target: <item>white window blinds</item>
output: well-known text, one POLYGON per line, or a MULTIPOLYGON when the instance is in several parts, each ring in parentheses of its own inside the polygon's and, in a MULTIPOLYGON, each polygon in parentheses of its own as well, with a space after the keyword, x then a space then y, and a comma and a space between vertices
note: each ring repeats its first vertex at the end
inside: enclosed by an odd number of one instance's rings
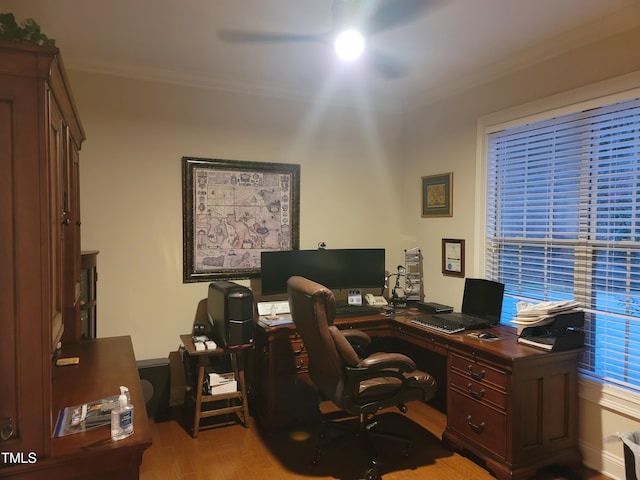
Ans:
POLYGON ((502 322, 508 323, 515 314, 515 305, 518 300, 532 301, 576 299, 585 307, 586 316, 587 344, 581 362, 582 372, 603 380, 640 390, 640 98, 517 126, 489 134, 487 162, 486 277, 505 283, 505 297, 502 322))

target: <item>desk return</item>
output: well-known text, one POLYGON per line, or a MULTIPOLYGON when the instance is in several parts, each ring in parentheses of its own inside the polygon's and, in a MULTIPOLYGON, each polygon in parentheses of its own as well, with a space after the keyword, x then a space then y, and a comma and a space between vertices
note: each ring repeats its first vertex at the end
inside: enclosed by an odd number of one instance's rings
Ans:
MULTIPOLYGON (((581 457, 578 449, 577 378, 579 349, 549 352, 518 344, 514 329, 508 326, 500 326, 490 330, 499 338, 485 340, 463 333, 448 335, 424 329, 410 322, 411 316, 419 312, 408 310, 404 314, 391 318, 380 315, 335 320, 339 328, 359 328, 375 338, 388 339, 423 349, 446 359, 445 382, 440 383, 439 388, 446 388, 447 425, 442 439, 454 449, 470 452, 486 464, 499 480, 529 479, 540 468, 554 464, 580 463, 581 457)), ((256 324, 256 372, 253 388, 252 414, 266 427, 277 428, 317 415, 317 400, 308 375, 308 356, 294 326, 267 327, 256 324)))

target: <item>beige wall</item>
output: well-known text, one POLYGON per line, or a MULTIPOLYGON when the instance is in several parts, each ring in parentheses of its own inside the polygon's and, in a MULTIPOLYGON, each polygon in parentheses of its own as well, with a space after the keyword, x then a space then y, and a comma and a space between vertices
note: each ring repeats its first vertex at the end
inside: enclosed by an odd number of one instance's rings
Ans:
MULTIPOLYGON (((206 283, 182 284, 181 156, 193 156, 301 164, 301 248, 314 248, 322 240, 331 248, 372 246, 387 248, 387 268, 394 270, 406 248, 419 247, 423 251, 426 298, 459 307, 463 280, 441 276, 441 239, 446 237, 466 239, 467 276, 478 275, 475 222, 477 118, 490 113, 640 69, 639 28, 427 105, 398 117, 390 114, 376 116, 346 107, 331 107, 146 82, 79 72, 69 73, 88 138, 81 151, 82 248, 99 250, 98 336, 131 335, 138 359, 164 357, 179 345, 178 334, 189 331, 198 301, 206 295, 206 283), (454 175, 454 217, 441 219, 423 219, 420 215, 420 177, 452 171, 454 175)), ((620 414, 616 402, 602 402, 607 395, 591 386, 581 400, 581 411, 590 414, 582 418, 581 445, 588 464, 622 479, 622 446, 602 443, 602 436, 616 430, 637 428, 636 399, 624 399, 633 405, 620 414)))
POLYGON ((81 155, 82 249, 99 249, 98 336, 132 335, 137 359, 165 357, 179 346, 179 334, 190 331, 198 301, 207 295, 207 283, 182 284, 182 220, 181 157, 188 156, 269 162, 297 163, 301 165, 300 248, 314 248, 323 240, 329 248, 386 247, 389 267, 394 268, 403 258, 403 249, 415 246, 404 244, 396 233, 400 230, 400 144, 398 135, 400 122, 391 115, 380 118, 352 109, 261 98, 77 72, 69 73, 87 136, 81 155))

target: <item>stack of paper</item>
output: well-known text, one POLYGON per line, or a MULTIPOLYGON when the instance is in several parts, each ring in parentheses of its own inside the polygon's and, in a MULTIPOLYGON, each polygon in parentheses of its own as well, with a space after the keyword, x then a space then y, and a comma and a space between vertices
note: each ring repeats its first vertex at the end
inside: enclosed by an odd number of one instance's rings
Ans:
POLYGON ((274 327, 276 326, 294 324, 292 317, 290 313, 285 314, 277 315, 271 315, 259 316, 259 322, 265 326, 270 327, 274 327))
POLYGON ((552 322, 559 315, 581 311, 580 304, 572 300, 565 301, 546 301, 528 306, 519 310, 515 317, 512 319, 512 323, 519 325, 518 329, 519 333, 524 327, 539 326, 544 325, 552 322))
POLYGON ((217 373, 209 373, 207 381, 205 383, 205 388, 208 388, 210 395, 229 393, 237 391, 237 383, 233 372, 219 374, 217 373))

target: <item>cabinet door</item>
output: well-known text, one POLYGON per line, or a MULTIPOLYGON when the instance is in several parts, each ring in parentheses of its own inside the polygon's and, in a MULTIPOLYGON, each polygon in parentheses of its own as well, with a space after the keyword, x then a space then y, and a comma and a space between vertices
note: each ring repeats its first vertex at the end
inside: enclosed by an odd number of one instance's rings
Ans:
POLYGON ((5 387, 0 398, 0 447, 15 435, 17 419, 17 392, 15 386, 17 381, 16 360, 16 347, 15 342, 7 340, 16 338, 16 323, 14 319, 16 308, 14 289, 14 276, 16 272, 16 262, 13 221, 15 198, 15 192, 13 183, 12 152, 12 102, 8 99, 0 98, 0 205, 4 206, 0 210, 0 264, 4 267, 0 268, 0 339, 2 339, 2 348, 0 348, 0 381, 5 387))
MULTIPOLYGON (((48 454, 50 445, 51 345, 51 322, 54 317, 51 313, 49 282, 51 267, 50 250, 49 169, 41 153, 45 150, 39 141, 43 116, 40 109, 37 80, 13 76, 1 76, 0 81, 0 216, 0 354, 0 383, 2 390, 0 397, 0 449, 4 452, 35 452, 39 458, 48 454)), ((0 63, 10 61, 0 57, 0 63)))
POLYGON ((63 125, 65 146, 64 156, 61 160, 62 188, 62 214, 64 218, 62 226, 62 248, 64 272, 64 308, 63 312, 64 326, 63 342, 77 342, 83 338, 81 323, 81 265, 80 242, 80 223, 79 178, 79 155, 72 138, 68 126, 63 125))
POLYGON ((49 186, 50 192, 49 217, 50 221, 51 289, 51 297, 50 314, 52 329, 52 348, 55 348, 56 343, 61 339, 64 326, 63 316, 64 306, 64 266, 65 262, 64 237, 65 230, 71 221, 64 207, 65 202, 64 198, 65 194, 64 181, 67 166, 65 160, 66 152, 64 124, 61 113, 49 92, 49 116, 50 120, 49 139, 49 186))

